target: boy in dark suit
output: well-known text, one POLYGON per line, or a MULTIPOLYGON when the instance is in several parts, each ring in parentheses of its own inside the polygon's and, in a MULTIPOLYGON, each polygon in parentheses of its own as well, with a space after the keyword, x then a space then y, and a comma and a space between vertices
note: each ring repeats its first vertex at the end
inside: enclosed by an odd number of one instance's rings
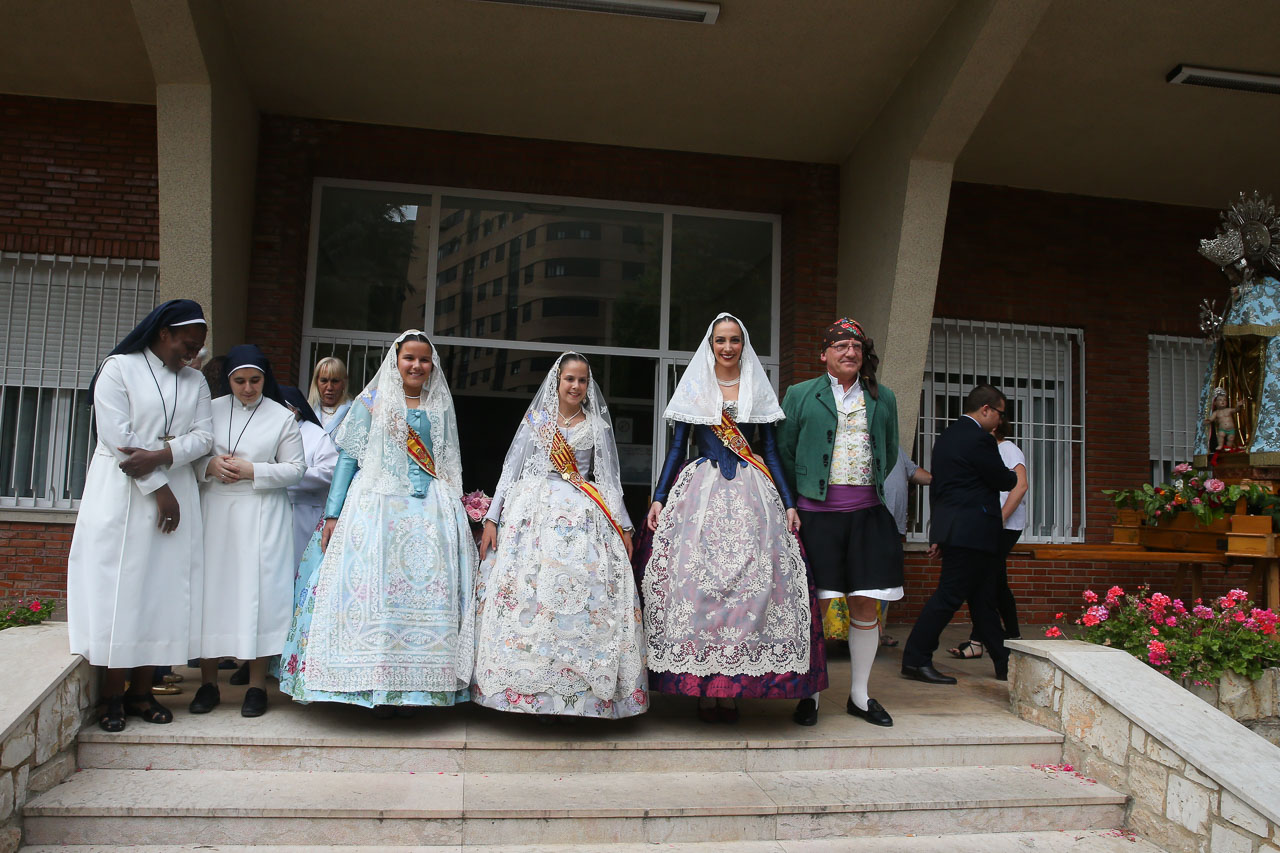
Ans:
POLYGON ((1005 415, 1006 398, 1000 390, 986 384, 975 387, 964 399, 964 415, 944 430, 934 445, 932 459, 930 556, 942 555, 942 566, 937 588, 922 610, 905 645, 902 663, 902 676, 930 683, 955 684, 957 679, 938 672, 932 665, 932 655, 938 646, 940 633, 967 599, 976 630, 994 662, 997 680, 1007 679, 1008 654, 1003 645, 1003 632, 995 604, 1002 522, 998 493, 1011 490, 1016 483, 1016 475, 1004 465, 991 432, 1005 415))

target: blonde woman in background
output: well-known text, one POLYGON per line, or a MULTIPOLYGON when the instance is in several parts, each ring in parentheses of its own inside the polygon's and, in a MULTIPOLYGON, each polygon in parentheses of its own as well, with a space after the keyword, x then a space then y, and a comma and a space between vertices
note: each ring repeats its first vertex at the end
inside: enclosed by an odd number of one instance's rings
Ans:
POLYGON ((308 395, 308 401, 324 429, 330 436, 334 435, 350 407, 351 399, 348 389, 348 373, 343 361, 335 357, 326 357, 317 362, 314 369, 308 395))

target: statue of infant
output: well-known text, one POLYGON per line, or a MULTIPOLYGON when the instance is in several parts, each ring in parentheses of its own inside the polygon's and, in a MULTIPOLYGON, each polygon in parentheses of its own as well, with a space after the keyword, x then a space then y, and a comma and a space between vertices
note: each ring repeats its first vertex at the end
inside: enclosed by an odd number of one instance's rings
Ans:
POLYGON ((1218 449, 1238 450, 1237 431, 1234 416, 1243 408, 1239 400, 1233 405, 1229 405, 1226 390, 1221 386, 1214 389, 1209 413, 1205 417, 1205 421, 1210 427, 1210 447, 1214 447, 1214 438, 1216 435, 1218 449))

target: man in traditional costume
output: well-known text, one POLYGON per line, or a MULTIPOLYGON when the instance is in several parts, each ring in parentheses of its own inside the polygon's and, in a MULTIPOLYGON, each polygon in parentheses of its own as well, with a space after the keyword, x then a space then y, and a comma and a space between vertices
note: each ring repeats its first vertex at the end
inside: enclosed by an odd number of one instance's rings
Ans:
POLYGON ((199 494, 192 463, 209 452, 212 445, 210 397, 203 375, 185 364, 196 356, 205 340, 207 328, 200 304, 183 299, 164 302, 144 318, 107 356, 91 384, 98 441, 89 467, 68 561, 68 627, 71 651, 108 670, 103 690, 105 710, 98 722, 105 731, 123 731, 127 713, 157 724, 171 722, 172 714, 151 696, 152 666, 185 662, 197 653, 201 610, 203 542, 199 494))
MULTIPOLYGON (((852 680, 846 712, 879 726, 892 726, 892 718, 868 692, 869 676, 880 642, 875 601, 896 601, 903 597, 902 543, 893 516, 886 507, 884 483, 898 458, 898 420, 894 393, 875 379, 879 361, 872 342, 857 322, 845 317, 826 328, 819 357, 826 370, 817 377, 789 388, 782 404, 786 418, 779 429, 779 449, 787 479, 798 496, 796 505, 801 521, 800 533, 813 574, 824 615, 832 600, 846 598, 850 614, 849 644, 852 680)), ((802 701, 794 714, 798 723, 810 725, 817 721, 817 695, 802 701)))

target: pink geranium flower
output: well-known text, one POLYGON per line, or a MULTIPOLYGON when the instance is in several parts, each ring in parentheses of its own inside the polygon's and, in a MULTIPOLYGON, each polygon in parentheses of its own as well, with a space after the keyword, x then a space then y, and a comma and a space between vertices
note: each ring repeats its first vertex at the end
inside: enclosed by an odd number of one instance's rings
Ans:
POLYGON ((1091 590, 1085 590, 1083 593, 1083 599, 1090 604, 1094 604, 1098 601, 1098 597, 1097 593, 1091 590))
POLYGON ((1059 627, 1055 625, 1056 626, 1050 626, 1045 632, 1045 636, 1048 638, 1056 638, 1060 637, 1064 634, 1059 627))

